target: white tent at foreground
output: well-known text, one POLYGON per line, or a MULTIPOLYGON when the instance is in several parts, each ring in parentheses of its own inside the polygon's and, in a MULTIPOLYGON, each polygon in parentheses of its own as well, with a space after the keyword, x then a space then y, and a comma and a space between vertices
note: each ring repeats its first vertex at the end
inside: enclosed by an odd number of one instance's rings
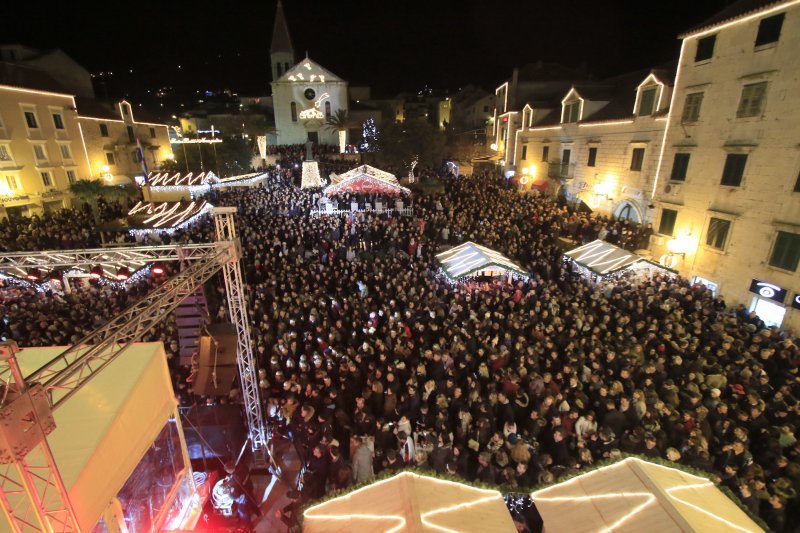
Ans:
MULTIPOLYGON (((56 427, 47 439, 68 492, 81 530, 91 531, 156 439, 171 423, 170 418, 177 415, 176 403, 162 343, 136 343, 111 362, 54 412, 56 427)), ((65 347, 23 348, 16 356, 24 377, 29 375, 64 351, 65 347)), ((181 441, 184 475, 190 475, 185 447, 181 441)), ((10 527, 5 518, 0 518, 0 531, 9 531, 10 527)), ((28 454, 29 462, 38 452, 38 448, 28 454)), ((161 493, 154 487, 151 493, 155 499, 161 493)), ((177 459, 166 456, 166 461, 177 459)))
POLYGON ((503 275, 507 273, 512 273, 527 278, 528 276, 524 269, 500 253, 483 246, 468 241, 462 244, 436 255, 436 259, 447 276, 452 279, 482 274, 492 276, 503 275))
POLYGON ((503 533, 516 531, 513 521, 502 496, 498 491, 481 489, 458 483, 408 472, 402 472, 390 478, 376 482, 347 494, 311 507, 304 512, 303 533, 334 533, 411 532, 456 531, 460 533, 503 533))
POLYGON ((535 492, 531 496, 544 523, 546 533, 569 532, 645 532, 649 533, 670 532, 759 532, 763 530, 709 480, 683 471, 634 458, 628 458, 535 492))

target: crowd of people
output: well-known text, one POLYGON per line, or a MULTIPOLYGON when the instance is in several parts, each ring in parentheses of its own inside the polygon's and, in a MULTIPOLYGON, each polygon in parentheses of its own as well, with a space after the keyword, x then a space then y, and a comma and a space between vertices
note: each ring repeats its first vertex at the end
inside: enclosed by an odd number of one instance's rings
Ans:
MULTIPOLYGON (((521 195, 498 176, 490 174, 444 179, 445 193, 415 197, 412 217, 372 213, 309 217, 319 195, 297 189, 287 173, 259 188, 215 193, 212 204, 238 206, 237 224, 242 241, 249 310, 265 405, 277 433, 293 440, 305 462, 303 498, 315 498, 386 471, 415 466, 521 491, 629 452, 657 457, 710 472, 716 482, 729 488, 775 531, 790 531, 799 511, 800 449, 797 439, 800 351, 793 335, 770 328, 742 307, 731 308, 702 285, 693 286, 673 275, 624 279, 595 287, 563 261, 559 237, 585 243, 601 237, 632 249, 645 247, 651 228, 583 213, 537 194, 521 195), (456 284, 443 276, 433 257, 438 251, 469 239, 509 255, 531 274, 526 281, 497 280, 482 285, 456 284)), ((14 335, 21 344, 71 342, 71 335, 31 337, 36 330, 49 331, 53 312, 72 328, 81 304, 96 325, 124 303, 107 294, 80 293, 60 307, 34 306, 20 296, 9 306, 7 288, 0 292, 7 325, 23 320, 39 326, 17 326, 14 335), (114 302, 102 309, 82 298, 114 302)), ((203 401, 192 397, 186 368, 176 365, 176 387, 184 402, 203 401)), ((225 320, 222 285, 211 286, 212 316, 225 320)), ((210 227, 205 221, 176 238, 196 241, 209 237, 210 227)))

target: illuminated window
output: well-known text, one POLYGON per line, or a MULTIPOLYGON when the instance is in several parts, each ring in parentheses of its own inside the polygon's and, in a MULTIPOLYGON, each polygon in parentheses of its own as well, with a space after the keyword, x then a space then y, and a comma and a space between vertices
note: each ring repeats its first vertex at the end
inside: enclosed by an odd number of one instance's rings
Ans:
POLYGON ((297 106, 295 102, 291 102, 290 108, 291 110, 291 120, 296 123, 298 119, 297 114, 297 106))
POLYGON ((51 187, 52 185, 52 180, 49 172, 47 171, 41 171, 40 174, 44 186, 47 187, 51 187))
POLYGON ((663 235, 673 236, 676 221, 678 212, 674 210, 663 208, 662 211, 658 232, 663 235))
POLYGON ((108 137, 109 135, 107 124, 101 123, 99 125, 100 133, 101 137, 108 137))
POLYGON ((672 170, 670 178, 673 181, 685 181, 690 157, 690 153, 675 153, 672 170))
POLYGON ((638 115, 643 116, 651 115, 655 111, 657 87, 652 87, 642 90, 640 93, 638 115))
POLYGON ((63 122, 62 115, 59 113, 53 113, 52 115, 55 128, 59 130, 61 130, 65 129, 65 127, 63 122))
POLYGON ((521 160, 526 160, 527 158, 527 150, 528 146, 527 145, 523 145, 522 147, 521 160))
POLYGON ((761 115, 765 98, 767 86, 767 82, 761 82, 757 83, 749 84, 743 87, 737 113, 738 118, 754 117, 761 115))
POLYGON ((697 46, 695 58, 695 63, 713 58, 714 46, 715 48, 716 34, 706 37, 697 40, 697 46))
POLYGON ((730 186, 740 186, 743 176, 748 156, 748 154, 739 154, 733 153, 727 155, 724 167, 721 181, 721 185, 730 186))
POLYGON ((773 43, 779 40, 780 35, 785 14, 783 13, 760 20, 759 27, 755 43, 756 47, 767 44, 773 43))
POLYGON ((703 92, 689 93, 686 97, 682 114, 681 122, 696 122, 699 118, 704 95, 703 92))
POLYGON ((115 163, 115 157, 113 153, 111 152, 106 152, 107 164, 110 165, 114 165, 115 163))
POLYGON ((595 167, 596 165, 597 148, 595 147, 590 147, 589 150, 587 165, 589 167, 595 167))
POLYGON ((572 123, 580 121, 580 101, 576 101, 570 103, 564 104, 563 112, 563 116, 562 123, 572 123))
POLYGON ((68 180, 69 184, 74 184, 77 180, 76 176, 75 171, 71 170, 67 170, 66 173, 68 180))
POLYGON ((30 110, 25 110, 24 114, 27 126, 30 129, 38 129, 38 123, 36 115, 34 111, 30 110))
POLYGON ((726 245, 731 223, 729 220, 711 217, 706 237, 706 245, 715 249, 724 250, 726 245))
POLYGON ((772 266, 786 270, 792 271, 796 271, 800 260, 800 234, 778 231, 777 235, 769 263, 772 266))
POLYGON ((549 157, 549 146, 546 145, 542 147, 542 156, 541 161, 543 162, 547 162, 549 157))
POLYGON ((36 161, 46 161, 47 157, 46 150, 43 144, 34 144, 33 149, 36 161))
POLYGON ((634 148, 632 152, 632 156, 631 161, 630 170, 635 171, 641 171, 643 163, 645 150, 644 148, 634 148))

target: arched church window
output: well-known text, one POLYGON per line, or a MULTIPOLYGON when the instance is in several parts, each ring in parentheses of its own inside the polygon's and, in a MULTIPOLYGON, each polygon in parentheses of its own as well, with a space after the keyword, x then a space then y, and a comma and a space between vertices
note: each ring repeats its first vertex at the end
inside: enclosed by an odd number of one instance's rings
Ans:
POLYGON ((282 67, 281 63, 277 63, 276 65, 277 73, 277 77, 280 77, 282 74, 282 67))
POLYGON ((291 118, 293 122, 297 122, 298 118, 297 110, 297 106, 295 102, 291 102, 291 118))

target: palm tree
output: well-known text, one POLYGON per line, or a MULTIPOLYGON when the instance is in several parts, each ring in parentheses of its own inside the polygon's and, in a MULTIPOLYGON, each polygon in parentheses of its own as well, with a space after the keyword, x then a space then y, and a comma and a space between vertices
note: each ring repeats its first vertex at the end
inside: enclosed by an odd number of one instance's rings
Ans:
POLYGON ((354 125, 353 121, 346 110, 342 109, 337 109, 333 115, 327 118, 325 125, 325 128, 330 131, 338 131, 340 153, 344 153, 345 149, 346 134, 348 129, 354 125))

